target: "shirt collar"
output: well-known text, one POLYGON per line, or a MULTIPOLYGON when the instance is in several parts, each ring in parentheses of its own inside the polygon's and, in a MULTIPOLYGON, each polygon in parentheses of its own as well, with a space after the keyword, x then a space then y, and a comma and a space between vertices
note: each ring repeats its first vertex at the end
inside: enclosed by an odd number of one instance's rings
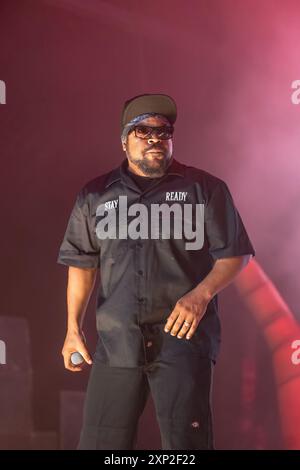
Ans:
MULTIPOLYGON (((105 185, 106 188, 115 182, 123 180, 129 178, 125 168, 128 168, 128 161, 126 157, 122 162, 121 165, 110 172, 105 185)), ((171 163, 168 167, 164 176, 171 175, 176 175, 181 177, 185 177, 185 166, 173 158, 172 159, 171 163)))

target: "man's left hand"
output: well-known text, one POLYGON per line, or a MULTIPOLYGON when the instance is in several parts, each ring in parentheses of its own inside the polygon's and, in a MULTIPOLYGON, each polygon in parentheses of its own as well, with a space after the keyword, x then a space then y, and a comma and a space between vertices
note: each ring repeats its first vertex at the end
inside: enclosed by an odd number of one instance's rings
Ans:
POLYGON ((173 310, 167 320, 164 330, 165 332, 169 332, 173 336, 177 336, 180 340, 185 334, 187 339, 191 338, 195 332, 199 323, 205 314, 208 304, 210 300, 203 294, 193 289, 178 300, 173 310))

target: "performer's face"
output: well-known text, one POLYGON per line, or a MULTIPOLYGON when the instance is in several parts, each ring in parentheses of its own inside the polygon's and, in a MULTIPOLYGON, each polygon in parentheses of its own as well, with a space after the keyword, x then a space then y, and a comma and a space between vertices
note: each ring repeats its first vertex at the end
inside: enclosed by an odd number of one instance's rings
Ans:
MULTIPOLYGON (((134 129, 128 135, 126 144, 123 143, 123 149, 127 154, 129 168, 134 172, 141 175, 151 177, 159 177, 163 175, 170 163, 172 155, 173 147, 172 137, 166 140, 161 139, 155 132, 148 138, 144 139, 136 136, 134 129)), ((170 126, 170 124, 166 118, 157 116, 149 117, 139 122, 137 126, 148 126, 155 127, 170 126)))

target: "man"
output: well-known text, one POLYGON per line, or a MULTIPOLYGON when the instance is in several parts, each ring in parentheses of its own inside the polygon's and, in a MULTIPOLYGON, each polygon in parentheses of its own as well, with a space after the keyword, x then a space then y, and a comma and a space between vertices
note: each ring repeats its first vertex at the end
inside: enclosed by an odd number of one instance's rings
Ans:
POLYGON ((126 156, 119 167, 88 182, 78 194, 59 253, 58 262, 69 266, 67 295, 68 313, 68 329, 62 352, 66 369, 76 372, 82 370, 83 365, 73 365, 70 359, 72 353, 78 351, 92 367, 87 390, 79 449, 134 449, 138 422, 150 391, 153 398, 163 449, 214 449, 211 404, 212 377, 220 342, 217 293, 227 286, 255 254, 253 247, 225 182, 203 170, 182 164, 173 158, 172 138, 177 114, 176 104, 171 97, 161 94, 148 94, 135 97, 125 103, 121 123, 121 143, 126 156), (92 362, 82 331, 84 315, 95 281, 98 268, 100 268, 100 281, 97 296, 97 327, 99 338, 92 362))

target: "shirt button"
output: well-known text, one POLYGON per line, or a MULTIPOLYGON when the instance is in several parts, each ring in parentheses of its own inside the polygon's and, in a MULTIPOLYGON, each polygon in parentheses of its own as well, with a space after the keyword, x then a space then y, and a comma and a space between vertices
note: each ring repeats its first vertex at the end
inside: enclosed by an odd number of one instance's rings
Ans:
POLYGON ((143 274, 143 271, 142 270, 138 270, 138 274, 141 275, 143 274))
POLYGON ((146 347, 151 347, 153 343, 151 342, 153 341, 148 341, 146 345, 148 346, 146 347))

